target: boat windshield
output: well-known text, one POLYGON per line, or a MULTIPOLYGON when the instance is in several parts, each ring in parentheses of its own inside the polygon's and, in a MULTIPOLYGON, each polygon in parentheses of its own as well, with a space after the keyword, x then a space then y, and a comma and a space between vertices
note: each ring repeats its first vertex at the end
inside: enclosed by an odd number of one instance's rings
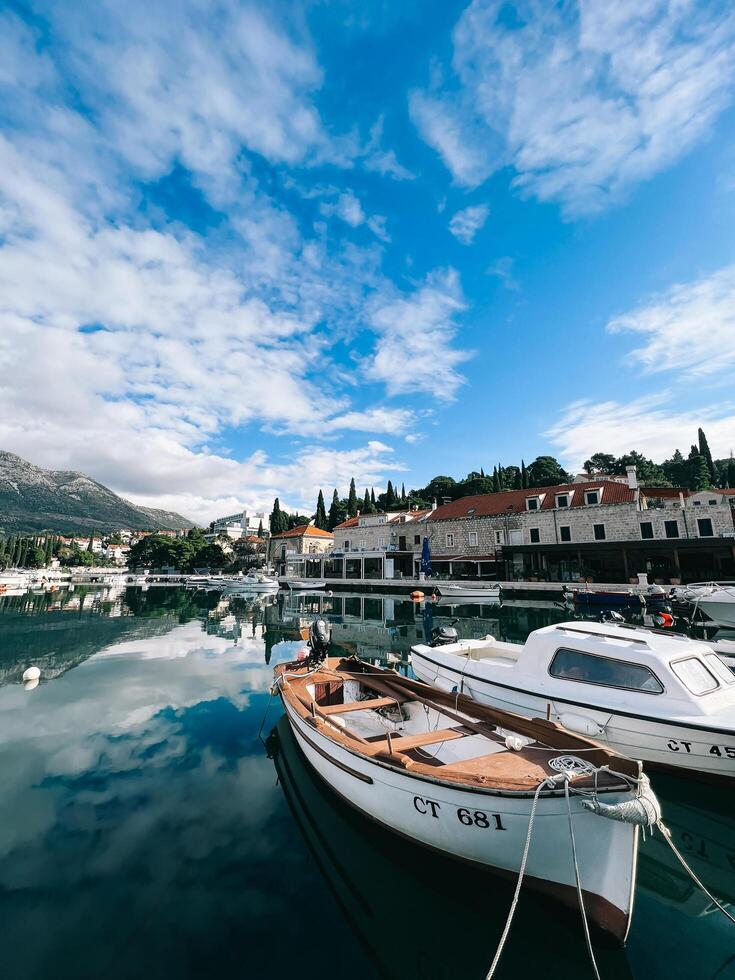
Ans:
POLYGON ((694 656, 671 663, 671 668, 674 673, 690 692, 698 696, 712 692, 720 686, 718 680, 702 661, 694 656))
POLYGON ((581 682, 654 694, 663 693, 663 685, 648 667, 624 661, 599 656, 561 647, 556 652, 549 667, 549 673, 554 677, 581 682))
POLYGON ((706 654, 705 659, 709 668, 719 679, 727 684, 735 684, 735 674, 728 666, 717 654, 706 654))

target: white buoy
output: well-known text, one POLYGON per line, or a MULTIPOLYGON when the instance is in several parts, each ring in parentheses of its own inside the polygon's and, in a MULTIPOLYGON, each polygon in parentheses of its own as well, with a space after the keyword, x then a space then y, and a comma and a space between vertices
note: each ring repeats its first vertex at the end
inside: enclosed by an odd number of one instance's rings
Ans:
POLYGON ((40 669, 36 666, 32 666, 27 668, 24 672, 22 676, 23 681, 37 681, 40 679, 41 673, 40 669))
POLYGON ((34 690, 39 684, 39 680, 36 678, 24 682, 23 685, 25 690, 28 691, 34 690))

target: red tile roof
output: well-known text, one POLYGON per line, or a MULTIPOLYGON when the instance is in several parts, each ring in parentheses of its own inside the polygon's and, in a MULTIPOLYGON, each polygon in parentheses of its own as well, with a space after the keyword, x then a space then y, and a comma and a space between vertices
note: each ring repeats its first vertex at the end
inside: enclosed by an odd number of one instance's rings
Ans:
POLYGON ((333 538, 332 532, 326 531, 318 528, 313 525, 302 525, 278 534, 272 535, 272 539, 276 539, 306 536, 313 536, 333 538))
POLYGON ((555 495, 565 493, 570 495, 569 507, 584 506, 584 493, 589 490, 602 489, 602 505, 632 503, 635 499, 635 492, 626 484, 603 479, 602 480, 545 487, 539 487, 464 497, 439 507, 428 517, 428 521, 453 520, 469 517, 481 517, 498 516, 507 513, 521 513, 527 511, 526 498, 545 495, 538 510, 547 510, 555 508, 555 495))
POLYGON ((352 517, 334 527, 335 530, 340 529, 344 529, 353 527, 358 526, 359 518, 357 517, 352 517))

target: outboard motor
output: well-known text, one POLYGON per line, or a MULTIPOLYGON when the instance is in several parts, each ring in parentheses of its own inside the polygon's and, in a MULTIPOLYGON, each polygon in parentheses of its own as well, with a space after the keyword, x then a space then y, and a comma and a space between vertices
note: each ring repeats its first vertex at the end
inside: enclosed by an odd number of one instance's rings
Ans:
POLYGON ((331 632, 328 623, 322 619, 317 619, 311 623, 309 631, 308 645, 310 652, 309 660, 313 662, 318 663, 326 659, 331 639, 331 632))
POLYGON ((459 620, 454 618, 449 625, 436 627, 432 630, 431 637, 429 644, 430 647, 435 647, 457 643, 459 638, 455 625, 459 620))

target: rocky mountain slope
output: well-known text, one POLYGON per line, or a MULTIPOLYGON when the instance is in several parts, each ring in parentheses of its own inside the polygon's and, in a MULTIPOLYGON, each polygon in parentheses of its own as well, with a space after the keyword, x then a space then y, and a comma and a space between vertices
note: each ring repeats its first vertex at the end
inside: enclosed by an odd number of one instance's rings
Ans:
POLYGON ((0 532, 8 533, 51 531, 65 534, 96 531, 105 532, 121 528, 153 530, 175 529, 192 526, 194 522, 176 513, 138 506, 114 493, 108 488, 79 472, 47 470, 32 464, 14 454, 0 450, 0 532))

